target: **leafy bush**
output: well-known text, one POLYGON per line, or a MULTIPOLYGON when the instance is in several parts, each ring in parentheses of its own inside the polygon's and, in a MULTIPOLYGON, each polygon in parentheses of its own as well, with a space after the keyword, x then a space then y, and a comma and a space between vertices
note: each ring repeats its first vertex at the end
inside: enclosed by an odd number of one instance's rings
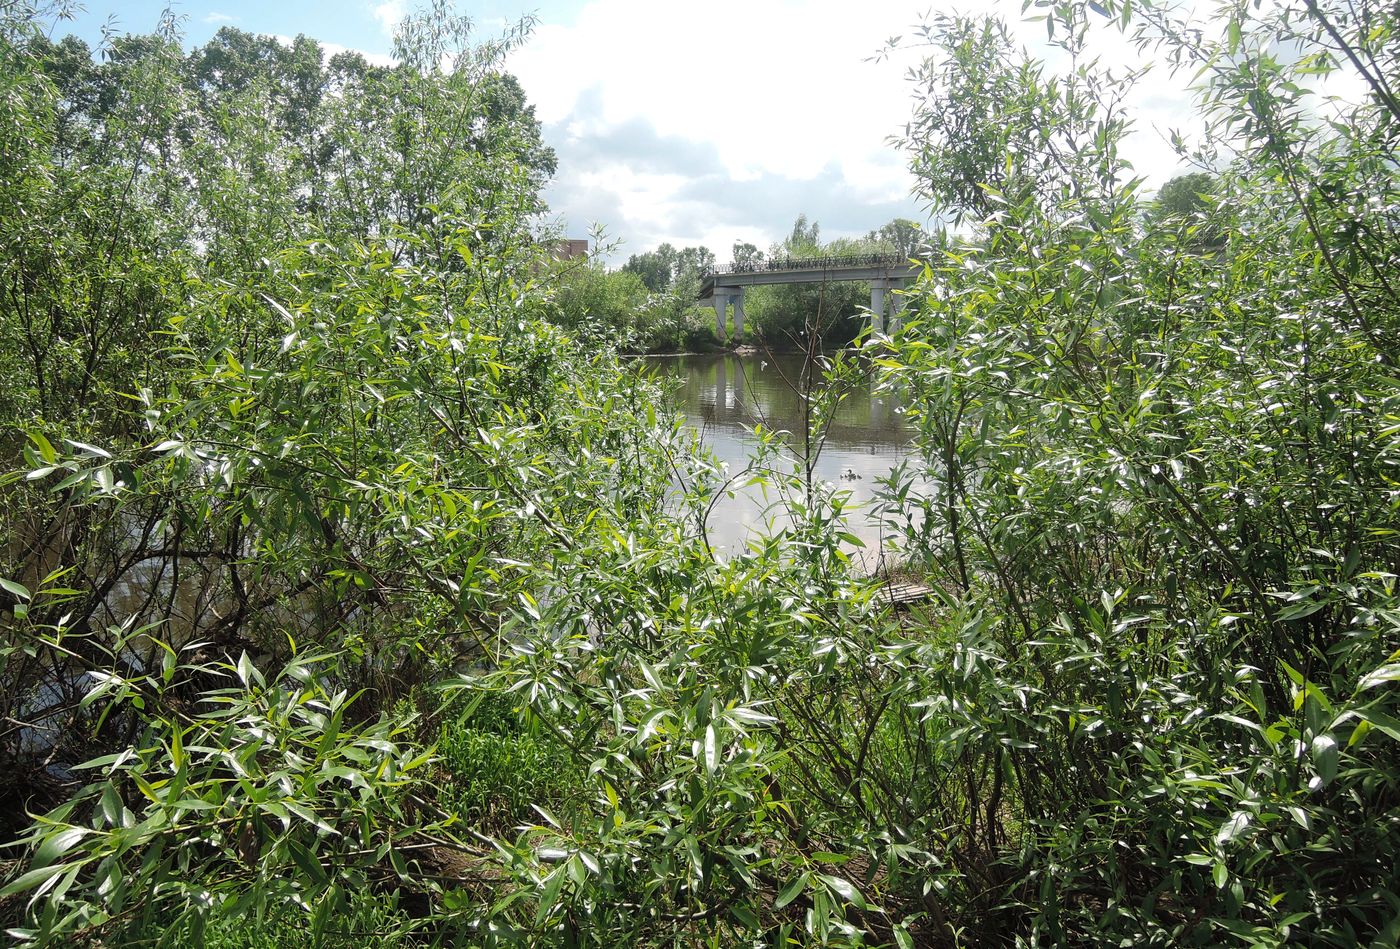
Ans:
MULTIPOLYGON (((1063 4, 1041 10, 1075 67, 1053 76, 992 21, 936 17, 908 143, 926 198, 966 223, 914 292, 907 325, 868 354, 917 427, 914 463, 890 480, 883 500, 889 524, 937 596, 896 613, 850 565, 846 495, 812 479, 812 452, 846 387, 809 391, 809 438, 763 433, 749 479, 785 505, 770 537, 718 559, 704 539, 715 495, 728 485, 658 403, 657 387, 610 356, 582 354, 535 281, 542 265, 523 222, 537 201, 519 153, 480 160, 433 137, 463 188, 372 195, 403 212, 369 234, 278 211, 279 238, 204 255, 154 224, 134 255, 173 252, 128 282, 41 285, 96 314, 91 286, 138 292, 165 320, 125 324, 119 352, 91 339, 65 356, 46 402, 21 311, 7 304, 5 363, 33 373, 9 404, 25 463, 4 481, 7 551, 0 680, 12 705, 1 738, 33 816, 0 893, 23 944, 224 937, 245 916, 332 937, 333 922, 361 918, 392 938, 484 945, 1392 943, 1397 936, 1399 777, 1394 10, 1313 4, 1229 8, 1216 42, 1152 4, 1063 4), (1122 28, 1172 66, 1200 71, 1210 198, 1149 197, 1120 158, 1125 83, 1086 63, 1095 29, 1122 28), (1345 71, 1368 91, 1324 122, 1307 106, 1307 84, 1345 71), (75 367, 90 358, 111 412, 90 412, 70 399, 75 367)), ((45 203, 61 100, 38 64, 49 60, 30 20, 6 12, 6 201, 35 215, 2 217, 34 267, 50 221, 60 237, 82 228, 45 203)), ((509 85, 488 67, 438 74, 449 18, 411 20, 418 70, 381 77, 451 108, 509 85)), ((173 80, 168 42, 125 47, 117 89, 164 103, 173 80)), ((186 205, 135 194, 136 217, 175 228, 186 205)), ((863 371, 857 360, 809 352, 804 379, 863 371)), ((224 215, 267 210, 253 192, 230 193, 224 215)), ((530 123, 498 130, 513 149, 530 141, 530 123)))
POLYGON ((418 913, 441 892, 442 867, 483 859, 490 849, 448 828, 455 816, 432 794, 430 739, 438 724, 391 711, 463 661, 488 662, 523 635, 533 597, 547 597, 551 553, 661 505, 675 431, 670 419, 630 411, 655 402, 655 386, 608 355, 586 356, 552 324, 530 280, 541 262, 527 222, 538 206, 538 127, 497 67, 507 44, 472 45, 465 22, 444 9, 405 21, 395 69, 375 69, 298 44, 305 61, 283 62, 281 45, 223 33, 216 75, 192 84, 172 35, 122 40, 101 68, 77 49, 64 87, 45 72, 56 55, 34 14, 20 6, 0 13, 7 160, 24 165, 0 186, 9 247, 25 294, 2 305, 4 365, 19 366, 8 423, 19 466, 4 477, 0 684, 7 717, 0 738, 7 817, 32 822, 5 865, 5 920, 23 942, 99 939, 158 922, 177 932, 245 914, 337 914, 367 890, 404 891, 418 913), (78 265, 93 266, 90 238, 113 249, 111 271, 72 271, 62 288, 39 272, 54 234, 71 241, 78 265), (253 120, 301 81, 338 89, 290 127, 253 120), (333 169, 312 153, 271 147, 279 134, 355 153, 333 169), (61 113, 73 107, 72 125, 98 135, 74 162, 61 113), (219 177, 227 159, 261 171, 242 184, 219 177), (91 84, 111 89, 132 116, 84 93, 91 84), (101 210, 71 221, 58 212, 81 198, 101 210), (145 140, 173 146, 153 166, 145 140), (125 295, 137 320, 102 301, 125 295), (234 83, 241 62, 261 81, 234 83), (361 171, 366 189, 338 190, 361 171))
MULTIPOLYGON (((891 493, 893 518, 981 631, 972 675, 926 700, 923 727, 956 739, 970 812, 946 820, 967 839, 950 885, 968 926, 997 912, 1005 938, 1158 944, 1291 941, 1348 944, 1393 933, 1396 895, 1393 665, 1400 642, 1394 616, 1393 391, 1393 301, 1381 261, 1395 259, 1394 171, 1380 171, 1396 112, 1381 91, 1340 108, 1341 120, 1319 129, 1303 105, 1306 83, 1349 66, 1375 91, 1384 43, 1323 6, 1229 11, 1219 43, 1205 43, 1163 8, 1107 4, 1109 19, 1175 67, 1202 70, 1203 161, 1228 152, 1209 188, 1182 183, 1148 203, 1120 157, 1124 80, 1087 68, 1056 77, 1021 56, 993 21, 939 19, 910 145, 929 198, 977 225, 923 285, 919 317, 881 365, 910 398, 929 486, 914 512, 891 493), (1302 59, 1285 66, 1261 51, 1287 42, 1303 45, 1302 59), (1179 212, 1181 189, 1213 193, 1179 212)), ((1070 55, 1085 54, 1098 13, 1067 5, 1045 11, 1070 55)))

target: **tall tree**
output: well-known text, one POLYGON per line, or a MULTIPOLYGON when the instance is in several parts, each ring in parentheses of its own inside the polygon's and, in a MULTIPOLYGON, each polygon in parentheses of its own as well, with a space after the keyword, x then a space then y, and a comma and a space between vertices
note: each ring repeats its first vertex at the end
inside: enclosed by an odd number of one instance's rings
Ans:
POLYGON ((713 268, 715 261, 714 253, 704 246, 686 247, 678 250, 669 243, 663 243, 655 250, 631 256, 623 269, 638 275, 650 291, 659 293, 671 290, 676 283, 713 268))
POLYGON ((623 268, 637 275, 650 292, 658 293, 668 291, 675 277, 677 257, 677 252, 671 244, 663 243, 654 250, 631 256, 623 268))
POLYGON ((764 254, 755 244, 737 241, 733 244, 731 260, 735 266, 749 268, 761 263, 764 259, 764 254))
POLYGON ((904 258, 912 258, 916 256, 926 238, 922 227, 917 222, 902 218, 897 218, 868 233, 866 240, 873 246, 888 250, 904 258))

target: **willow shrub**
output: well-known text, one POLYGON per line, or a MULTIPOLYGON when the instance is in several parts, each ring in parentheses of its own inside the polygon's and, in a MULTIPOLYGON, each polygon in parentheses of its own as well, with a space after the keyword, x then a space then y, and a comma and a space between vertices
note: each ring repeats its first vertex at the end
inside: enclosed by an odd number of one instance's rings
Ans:
MULTIPOLYGON (((770 432, 743 479, 763 482, 789 504, 780 531, 723 560, 704 543, 704 525, 724 478, 656 408, 655 387, 550 328, 525 246, 479 243, 490 221, 436 217, 431 228, 281 247, 255 281, 189 280, 187 304, 161 341, 174 378, 134 394, 142 437, 99 445, 53 425, 29 425, 21 498, 84 526, 52 571, 7 580, 6 674, 82 684, 45 713, 63 722, 67 801, 35 817, 6 885, 21 941, 181 939, 255 913, 328 939, 359 918, 381 938, 474 944, 1213 944, 1393 941, 1400 911, 1396 872, 1397 656, 1394 343, 1393 12, 1365 6, 1355 18, 1318 4, 1224 9, 1218 44, 1143 3, 1044 8, 1074 67, 1061 75, 1021 56, 991 20, 935 19, 908 146, 927 198, 969 225, 914 290, 905 328, 870 357, 911 406, 919 479, 890 482, 886 514, 941 595, 913 614, 893 616, 847 560, 843 496, 809 476, 840 385, 810 394, 809 431, 790 441, 770 432), (1197 200, 1150 201, 1119 156, 1124 86, 1085 61, 1103 13, 1167 64, 1202 71, 1203 160, 1226 154, 1197 200), (94 596, 70 581, 73 553, 130 572, 147 558, 203 578, 193 606, 167 573, 141 587, 140 623, 69 608, 94 596), (1306 84, 1348 70, 1367 92, 1324 122, 1306 104, 1306 84), (494 787, 474 762, 506 759, 543 749, 568 786, 502 768, 494 787), (485 707, 510 712, 477 732, 531 740, 473 744, 461 737, 485 707), (191 641, 169 634, 186 614, 212 624, 191 641)), ((838 380, 858 367, 844 357, 824 366, 838 380)))
POLYGON ((988 671, 980 687, 1015 700, 1005 714, 970 714, 968 689, 932 701, 928 727, 953 728, 984 751, 967 762, 972 782, 1003 791, 983 826, 995 870, 964 893, 1028 938, 1178 943, 1314 941, 1337 944, 1394 936, 1400 897, 1396 868, 1396 549, 1396 329, 1393 128, 1400 115, 1388 90, 1387 65, 1395 57, 1393 10, 1313 5, 1223 8, 1211 42, 1158 5, 1041 5, 1073 69, 1057 76, 1018 53, 995 21, 950 19, 933 25, 923 98, 907 142, 929 198, 974 226, 922 280, 918 314, 882 361, 889 383, 907 391, 931 488, 912 512, 890 502, 911 543, 958 603, 985 623, 988 671), (1096 32, 1117 26, 1164 67, 1199 72, 1200 161, 1213 162, 1214 184, 1185 210, 1147 200, 1118 149, 1127 125, 1120 104, 1132 77, 1113 79, 1090 62, 1096 32), (1366 91, 1354 102, 1327 100, 1309 89, 1348 76, 1366 91), (1274 58, 1282 45, 1299 50, 1296 62, 1274 58))
MULTIPOLYGON (((443 861, 490 851, 479 839, 446 830, 458 817, 440 786, 453 780, 431 749, 443 717, 426 688, 454 670, 495 664, 547 598, 554 560, 660 506, 678 437, 671 420, 645 412, 657 389, 607 354, 588 355, 550 323, 544 261, 530 235, 542 166, 537 125, 498 66, 502 48, 459 47, 451 73, 438 67, 448 47, 467 43, 467 25, 441 8, 404 25, 399 68, 360 70, 354 60, 296 74, 321 86, 349 68, 382 97, 328 97, 286 135, 365 135, 340 147, 365 162, 362 191, 303 152, 278 152, 252 116, 276 98, 265 83, 221 90, 213 80, 191 91, 174 36, 121 39, 102 67, 68 45, 57 52, 25 4, 0 14, 5 122, 4 244, 18 282, 0 309, 12 397, 2 424, 13 453, 0 501, 7 532, 0 596, 4 860, 0 913, 15 939, 43 944, 69 939, 191 941, 244 917, 298 919, 315 935, 341 930, 355 905, 384 903, 411 876, 431 876, 443 861), (248 179, 221 179, 215 152, 248 169, 248 179), (102 111, 84 92, 96 86, 130 108, 102 111), (296 165, 297 188, 282 187, 283 159, 296 165), (301 200, 367 200, 368 209, 301 200)), ((223 50, 255 72, 296 67, 249 50, 223 50)))

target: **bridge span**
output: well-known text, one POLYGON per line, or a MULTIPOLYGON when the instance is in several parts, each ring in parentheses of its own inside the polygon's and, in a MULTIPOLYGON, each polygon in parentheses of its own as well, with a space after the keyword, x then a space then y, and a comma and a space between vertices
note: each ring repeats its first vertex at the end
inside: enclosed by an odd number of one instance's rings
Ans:
POLYGON ((871 286, 870 314, 873 329, 892 332, 897 328, 904 297, 892 291, 903 290, 924 266, 908 258, 895 255, 851 255, 805 258, 774 258, 746 264, 733 264, 713 270, 703 277, 700 292, 701 302, 715 308, 717 336, 725 338, 729 305, 733 305, 735 334, 742 333, 744 317, 744 289, 751 286, 848 281, 868 281, 871 286))

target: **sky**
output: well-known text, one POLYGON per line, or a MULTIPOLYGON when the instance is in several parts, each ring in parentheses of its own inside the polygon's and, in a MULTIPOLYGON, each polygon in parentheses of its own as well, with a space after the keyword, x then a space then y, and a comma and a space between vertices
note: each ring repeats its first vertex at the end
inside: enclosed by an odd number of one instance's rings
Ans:
MULTIPOLYGON (((765 248, 789 233, 799 213, 820 224, 822 237, 860 236, 898 217, 929 221, 903 154, 890 143, 911 115, 913 90, 906 73, 923 53, 905 48, 877 62, 871 60, 893 36, 909 36, 930 0, 710 0, 702 4, 672 0, 459 0, 457 10, 475 19, 483 39, 527 15, 537 19, 529 42, 511 54, 506 67, 518 76, 558 158, 558 172, 545 193, 553 221, 570 237, 584 237, 597 228, 616 245, 607 256, 615 263, 667 241, 677 247, 705 244, 723 263, 737 240, 765 248)), ((186 0, 175 5, 188 46, 204 43, 223 25, 285 37, 306 34, 331 51, 356 48, 374 61, 389 62, 394 28, 412 0, 186 0)), ((1167 130, 1191 121, 1182 82, 1145 83, 1134 103, 1139 124, 1130 155, 1138 172, 1158 184, 1183 168, 1167 146, 1167 130)), ((149 32, 166 4, 161 0, 131 0, 106 7, 90 0, 91 9, 56 30, 98 41, 105 25, 121 31, 149 32)), ((1011 20, 1019 20, 1020 0, 996 0, 1011 20)), ((1025 42, 1034 45, 1042 27, 1024 25, 1025 42)), ((1127 56, 1121 43, 1108 54, 1127 56)))

